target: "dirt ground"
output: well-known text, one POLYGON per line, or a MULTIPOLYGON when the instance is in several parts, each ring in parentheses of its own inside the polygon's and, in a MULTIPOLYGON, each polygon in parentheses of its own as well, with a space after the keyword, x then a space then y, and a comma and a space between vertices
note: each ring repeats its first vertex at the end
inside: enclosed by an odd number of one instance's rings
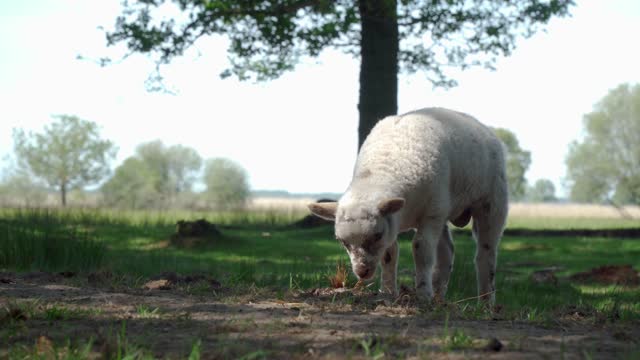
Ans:
POLYGON ((93 339, 92 358, 114 358, 119 349, 125 347, 129 353, 136 349, 159 358, 187 358, 199 340, 201 358, 241 358, 248 359, 271 358, 370 358, 407 358, 576 359, 640 358, 640 324, 625 322, 614 323, 593 321, 578 314, 566 314, 551 322, 535 323, 500 319, 500 314, 476 317, 484 320, 471 320, 453 314, 449 319, 441 309, 430 313, 408 297, 393 299, 371 293, 356 295, 344 290, 318 289, 285 293, 251 288, 237 292, 212 279, 165 274, 152 282, 123 281, 108 274, 24 274, 0 273, 0 343, 0 359, 19 348, 40 352, 67 342, 80 346, 93 339))

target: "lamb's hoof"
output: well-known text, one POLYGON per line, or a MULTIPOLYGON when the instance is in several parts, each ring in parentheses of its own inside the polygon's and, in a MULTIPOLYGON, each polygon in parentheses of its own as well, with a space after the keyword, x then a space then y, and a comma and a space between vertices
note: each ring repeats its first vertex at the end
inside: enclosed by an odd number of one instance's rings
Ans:
POLYGON ((495 294, 493 293, 486 293, 488 294, 480 295, 478 297, 478 302, 488 307, 492 307, 495 303, 495 294))
POLYGON ((438 292, 437 291, 434 295, 433 299, 432 301, 437 304, 444 304, 445 302, 445 300, 444 295, 438 292))
POLYGON ((434 295, 433 291, 427 291, 426 289, 422 288, 417 288, 416 291, 416 296, 419 301, 427 302, 431 303, 434 299, 434 295))

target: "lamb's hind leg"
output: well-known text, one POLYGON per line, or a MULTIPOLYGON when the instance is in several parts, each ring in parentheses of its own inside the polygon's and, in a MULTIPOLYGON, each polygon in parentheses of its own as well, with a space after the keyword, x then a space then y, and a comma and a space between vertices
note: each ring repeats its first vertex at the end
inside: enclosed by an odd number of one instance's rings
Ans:
POLYGON ((473 234, 477 244, 475 260, 478 286, 478 294, 481 299, 494 303, 495 301, 495 277, 497 261, 497 253, 506 218, 507 210, 506 200, 505 203, 485 203, 473 214, 473 234))
POLYGON ((449 227, 445 225, 440 236, 437 251, 437 258, 435 271, 433 275, 433 286, 436 298, 444 299, 447 291, 450 275, 453 267, 454 255, 454 247, 449 227))

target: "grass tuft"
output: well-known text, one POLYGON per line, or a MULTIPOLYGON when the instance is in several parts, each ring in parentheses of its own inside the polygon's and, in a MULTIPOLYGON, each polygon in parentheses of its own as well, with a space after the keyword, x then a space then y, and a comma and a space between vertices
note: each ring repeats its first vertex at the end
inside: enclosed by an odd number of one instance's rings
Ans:
POLYGON ((188 360, 200 360, 201 356, 201 340, 197 340, 193 345, 190 353, 188 357, 188 360))
POLYGON ((348 276, 348 272, 347 267, 344 262, 340 260, 337 262, 336 269, 336 273, 329 276, 329 280, 331 288, 337 289, 338 288, 342 288, 346 287, 348 276))
POLYGON ((9 268, 19 270, 66 271, 88 271, 100 267, 103 263, 106 246, 92 238, 89 233, 77 227, 72 226, 63 219, 48 212, 35 211, 31 212, 17 212, 12 218, 0 220, 0 268, 9 268))

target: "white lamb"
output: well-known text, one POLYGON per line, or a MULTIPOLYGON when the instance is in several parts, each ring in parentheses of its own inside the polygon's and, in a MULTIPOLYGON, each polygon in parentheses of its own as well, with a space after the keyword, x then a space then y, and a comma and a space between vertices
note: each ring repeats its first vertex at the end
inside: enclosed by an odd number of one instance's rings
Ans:
POLYGON ((379 261, 382 268, 381 291, 397 295, 398 233, 411 229, 416 230, 412 245, 415 268, 415 283, 417 295, 431 299, 435 294, 444 298, 453 264, 454 248, 447 221, 462 228, 473 218, 472 231, 477 244, 475 260, 479 295, 492 303, 495 299, 495 275, 497 251, 508 211, 508 200, 503 145, 491 130, 469 115, 442 108, 428 108, 397 116, 389 116, 377 123, 361 147, 355 166, 353 178, 347 190, 337 203, 315 203, 308 206, 316 216, 335 221, 335 235, 346 249, 350 258, 353 272, 362 280, 370 280, 374 275, 379 261))

